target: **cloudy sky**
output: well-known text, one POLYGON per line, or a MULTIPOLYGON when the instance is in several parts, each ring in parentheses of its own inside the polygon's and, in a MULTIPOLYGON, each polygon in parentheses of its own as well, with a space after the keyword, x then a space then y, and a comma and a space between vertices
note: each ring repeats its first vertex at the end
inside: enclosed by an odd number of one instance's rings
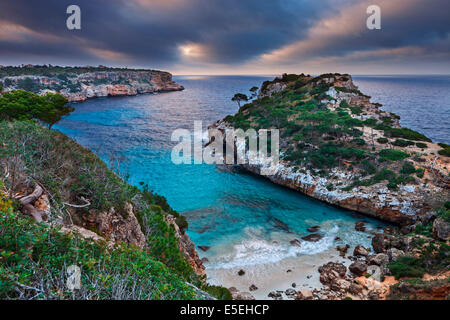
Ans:
POLYGON ((278 74, 283 72, 300 73, 347 72, 355 74, 417 74, 450 74, 450 0, 218 0, 38 0, 0 0, 0 65, 20 64, 99 65, 141 67, 167 70, 177 74, 278 74), (67 30, 66 25, 66 7, 76 3, 81 9, 81 30, 67 30), (381 7, 381 30, 368 30, 366 26, 367 7, 374 4, 381 7))

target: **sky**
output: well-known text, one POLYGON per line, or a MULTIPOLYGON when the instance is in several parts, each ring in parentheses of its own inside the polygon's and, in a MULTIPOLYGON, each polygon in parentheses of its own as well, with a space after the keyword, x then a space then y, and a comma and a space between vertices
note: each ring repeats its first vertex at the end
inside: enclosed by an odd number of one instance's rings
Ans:
POLYGON ((0 65, 39 64, 66 65, 100 65, 156 69, 169 71, 175 74, 262 74, 303 73, 317 74, 331 72, 358 74, 450 74, 450 0, 214 0, 38 0, 0 0, 0 65), (74 4, 81 8, 81 30, 70 30, 66 27, 67 7, 74 4), (367 9, 371 5, 378 5, 381 10, 381 30, 369 30, 366 25, 367 9))

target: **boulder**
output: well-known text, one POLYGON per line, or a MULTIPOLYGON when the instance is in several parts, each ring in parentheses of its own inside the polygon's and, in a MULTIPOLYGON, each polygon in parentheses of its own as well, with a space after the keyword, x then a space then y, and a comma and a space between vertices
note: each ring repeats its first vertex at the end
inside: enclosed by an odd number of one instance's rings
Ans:
POLYGON ((310 290, 302 289, 297 292, 297 295, 296 300, 312 300, 313 298, 313 294, 310 290))
POLYGON ((286 296, 291 297, 295 297, 297 294, 295 290, 291 288, 287 289, 285 292, 286 296))
POLYGON ((367 256, 368 254, 368 250, 362 246, 359 245, 355 247, 353 254, 355 256, 367 256))
POLYGON ((349 292, 354 295, 356 295, 362 292, 363 288, 363 286, 359 284, 355 283, 351 283, 349 287, 348 292, 349 292))
POLYGON ((355 230, 358 231, 364 232, 366 229, 365 224, 364 226, 364 222, 360 221, 357 221, 355 224, 355 230))
POLYGON ((342 246, 337 246, 336 249, 340 252, 340 256, 344 257, 350 247, 347 243, 345 246, 341 247, 342 246))
POLYGON ((374 265, 381 266, 387 263, 389 259, 387 255, 383 253, 379 253, 379 254, 368 256, 367 260, 369 265, 374 265))
POLYGON ((241 269, 241 270, 238 271, 238 275, 241 276, 243 276, 245 273, 245 271, 241 269))
POLYGON ((207 251, 210 249, 210 246, 205 246, 199 245, 198 248, 201 249, 201 250, 206 252, 207 251))
POLYGON ((322 235, 315 233, 308 235, 301 238, 302 240, 312 242, 316 242, 322 239, 323 237, 322 235))
POLYGON ((307 231, 310 232, 314 233, 318 231, 320 228, 320 226, 314 226, 307 228, 307 231))
POLYGON ((400 257, 405 255, 405 253, 401 250, 394 248, 392 248, 387 251, 387 255, 389 260, 389 262, 393 262, 397 261, 400 257))
POLYGON ((338 279, 329 287, 333 290, 336 291, 347 292, 349 289, 351 284, 348 280, 342 279, 338 279))
POLYGON ((238 291, 235 287, 230 287, 229 290, 232 296, 232 299, 235 300, 255 300, 255 298, 248 292, 242 292, 238 291))
POLYGON ((282 295, 281 292, 275 291, 273 291, 269 293, 268 296, 268 297, 276 300, 280 300, 282 299, 282 295))
POLYGON ((425 225, 430 223, 434 221, 437 217, 437 216, 436 212, 432 211, 430 211, 424 214, 419 216, 418 218, 421 223, 425 225))
POLYGON ((301 242, 297 239, 294 239, 290 241, 290 243, 291 245, 300 247, 301 246, 301 242))
POLYGON ((330 286, 339 279, 341 279, 345 278, 347 268, 342 264, 341 263, 329 262, 329 263, 322 265, 318 270, 320 274, 320 281, 322 284, 330 286))
POLYGON ((446 241, 450 239, 450 222, 446 221, 443 217, 439 217, 434 221, 433 226, 433 235, 438 239, 444 241, 446 241))
POLYGON ((249 291, 254 291, 258 290, 258 287, 257 287, 253 284, 249 287, 249 291))
POLYGON ((375 252, 377 253, 381 253, 385 252, 387 245, 385 239, 385 235, 380 233, 377 233, 372 239, 372 246, 375 252))
POLYGON ((358 276, 361 276, 365 274, 367 270, 367 265, 364 263, 360 261, 355 261, 357 262, 353 262, 349 267, 349 270, 354 274, 358 276))

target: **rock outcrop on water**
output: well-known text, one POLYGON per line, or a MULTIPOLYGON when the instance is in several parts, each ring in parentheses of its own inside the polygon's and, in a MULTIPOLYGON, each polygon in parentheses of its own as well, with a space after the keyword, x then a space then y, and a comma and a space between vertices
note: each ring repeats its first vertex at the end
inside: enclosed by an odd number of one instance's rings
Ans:
POLYGON ((49 92, 55 93, 57 92, 68 98, 69 102, 79 102, 92 98, 114 96, 131 96, 146 93, 153 93, 171 91, 179 91, 185 88, 173 81, 170 73, 162 71, 150 70, 116 69, 110 68, 88 68, 79 69, 73 68, 65 71, 65 69, 54 72, 43 69, 33 70, 33 74, 27 74, 26 69, 19 75, 0 77, 0 82, 6 92, 18 89, 22 89, 42 94, 49 92))
MULTIPOLYGON (((271 82, 264 82, 257 99, 241 107, 238 113, 218 121, 210 127, 224 131, 236 128, 249 129, 280 128, 280 159, 275 174, 265 176, 272 181, 333 205, 359 212, 386 221, 402 225, 411 224, 450 198, 450 158, 441 152, 443 146, 434 143, 422 134, 400 126, 398 115, 381 110, 381 105, 370 101, 370 97, 361 93, 347 74, 327 74, 316 77, 301 75, 286 75, 271 82)), ((244 163, 242 167, 256 174, 261 174, 262 164, 244 163)))

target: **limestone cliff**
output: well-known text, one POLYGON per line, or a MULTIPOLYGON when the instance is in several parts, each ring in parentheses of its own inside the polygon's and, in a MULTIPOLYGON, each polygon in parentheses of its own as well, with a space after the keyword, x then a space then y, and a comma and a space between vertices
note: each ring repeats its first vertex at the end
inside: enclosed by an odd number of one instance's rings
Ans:
POLYGON ((92 71, 88 68, 82 72, 75 72, 69 71, 46 75, 32 74, 23 74, 12 76, 6 76, 0 79, 0 83, 3 84, 4 91, 11 91, 17 89, 22 89, 35 92, 41 94, 48 92, 56 92, 60 93, 68 98, 69 102, 84 101, 90 98, 113 96, 130 96, 145 93, 152 93, 170 91, 179 91, 185 88, 172 80, 172 75, 167 72, 151 70, 109 69, 92 71))
MULTIPOLYGON (((222 131, 235 128, 280 128, 280 159, 275 175, 267 176, 273 182, 301 192, 322 201, 397 224, 409 224, 426 212, 442 204, 449 198, 450 182, 449 174, 450 158, 440 154, 441 147, 419 133, 400 127, 398 116, 380 109, 381 104, 371 103, 369 97, 360 92, 354 84, 350 75, 327 74, 318 77, 289 75, 264 83, 256 100, 242 107, 236 115, 227 117, 211 126, 222 131)), ((260 174, 261 164, 246 164, 242 167, 256 174, 260 174)))

